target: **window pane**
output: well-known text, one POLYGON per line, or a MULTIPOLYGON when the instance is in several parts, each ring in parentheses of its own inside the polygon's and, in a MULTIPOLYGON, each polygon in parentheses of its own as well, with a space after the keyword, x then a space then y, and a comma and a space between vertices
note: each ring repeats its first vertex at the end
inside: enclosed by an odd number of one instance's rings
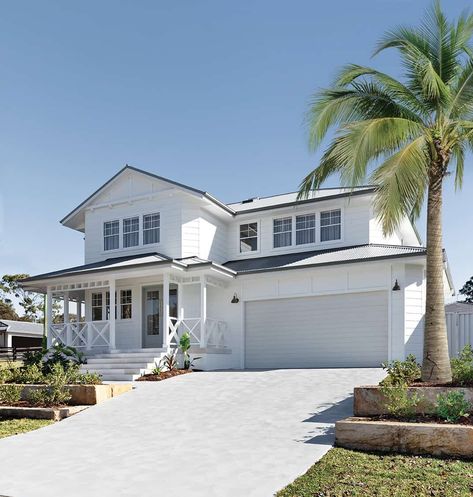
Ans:
POLYGON ((275 219, 273 221, 273 247, 275 248, 288 246, 292 245, 292 216, 287 218, 275 219))
POLYGON ((111 250, 119 248, 119 221, 111 221, 107 222, 104 222, 104 250, 111 250))
POLYGON ((121 310, 120 313, 121 319, 132 319, 132 290, 120 290, 120 306, 121 310))
POLYGON ((258 248, 257 227, 257 223, 249 223, 240 225, 240 252, 245 252, 256 251, 258 248))
POLYGON ((341 209, 336 210, 328 211, 321 213, 321 241, 324 242, 324 241, 337 240, 341 239, 341 209))
POLYGON ((160 214, 158 213, 143 215, 143 244, 152 244, 160 242, 160 214))
POLYGON ((299 245, 311 243, 315 243, 315 214, 310 214, 306 215, 296 216, 296 244, 299 245))
POLYGON ((103 315, 102 308, 103 298, 102 293, 92 293, 92 321, 100 321, 103 319, 103 315))
POLYGON ((139 217, 132 217, 134 218, 123 219, 123 247, 125 248, 139 245, 139 217))

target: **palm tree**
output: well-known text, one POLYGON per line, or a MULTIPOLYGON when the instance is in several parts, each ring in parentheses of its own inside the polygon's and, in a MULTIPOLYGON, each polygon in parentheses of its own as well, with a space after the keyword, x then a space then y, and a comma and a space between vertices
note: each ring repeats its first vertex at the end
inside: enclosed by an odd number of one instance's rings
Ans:
POLYGON ((322 90, 315 95, 308 114, 310 148, 316 149, 330 128, 336 127, 336 131, 318 166, 304 178, 300 186, 299 198, 305 198, 332 174, 338 174, 343 185, 352 187, 363 182, 367 175, 376 187, 374 205, 385 234, 392 233, 406 215, 413 219, 418 218, 427 191, 427 272, 426 305, 422 375, 423 381, 450 382, 451 378, 444 307, 442 229, 441 215, 443 181, 454 169, 456 187, 461 188, 466 150, 473 148, 473 51, 470 45, 473 33, 473 15, 464 12, 455 22, 448 21, 438 1, 428 10, 419 27, 401 27, 387 33, 376 48, 375 54, 392 47, 398 51, 403 69, 403 79, 397 79, 370 67, 351 65, 343 67, 332 88, 322 90))

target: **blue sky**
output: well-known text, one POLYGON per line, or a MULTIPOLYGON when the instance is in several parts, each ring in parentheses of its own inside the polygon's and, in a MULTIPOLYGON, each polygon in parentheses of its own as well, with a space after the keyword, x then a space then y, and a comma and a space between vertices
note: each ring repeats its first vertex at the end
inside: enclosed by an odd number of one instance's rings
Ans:
MULTIPOLYGON (((416 23, 429 1, 375 0, 325 2, 301 1, 158 1, 36 1, 14 0, 1 2, 0 35, 0 274, 23 272, 34 274, 82 263, 83 255, 82 235, 61 226, 57 221, 127 163, 206 190, 225 202, 295 190, 301 179, 317 162, 318 155, 309 154, 303 119, 312 92, 330 82, 339 67, 348 62, 373 65, 396 76, 400 70, 393 52, 370 59, 372 49, 385 30, 401 23, 416 23)), ((446 245, 457 290, 473 274, 471 200, 473 193, 473 167, 469 156, 463 191, 456 195, 450 180, 446 185, 444 219, 446 245)), ((449 15, 457 15, 469 2, 452 0, 443 2, 449 15)), ((421 219, 418 225, 423 236, 426 223, 421 219)), ((327 185, 338 184, 335 177, 327 185)))

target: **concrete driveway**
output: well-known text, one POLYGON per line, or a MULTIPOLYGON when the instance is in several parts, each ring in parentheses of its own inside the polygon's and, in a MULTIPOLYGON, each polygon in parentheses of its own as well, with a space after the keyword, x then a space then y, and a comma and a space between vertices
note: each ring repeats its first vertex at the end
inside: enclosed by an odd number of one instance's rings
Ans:
POLYGON ((12 497, 117 497, 166 496, 190 495, 197 497, 269 497, 304 472, 329 449, 333 441, 333 422, 352 413, 352 390, 355 385, 376 383, 382 376, 382 371, 374 369, 307 370, 286 370, 194 373, 158 383, 137 383, 134 391, 83 412, 69 419, 37 431, 0 440, 0 494, 12 497))

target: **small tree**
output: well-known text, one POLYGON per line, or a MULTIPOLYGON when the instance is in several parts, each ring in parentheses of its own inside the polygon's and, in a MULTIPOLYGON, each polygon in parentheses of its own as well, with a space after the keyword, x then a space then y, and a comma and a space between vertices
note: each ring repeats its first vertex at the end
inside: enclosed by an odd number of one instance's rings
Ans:
POLYGON ((20 286, 19 281, 30 276, 27 274, 5 274, 0 281, 0 290, 3 294, 3 300, 8 303, 12 303, 11 297, 18 299, 18 304, 24 309, 24 320, 31 321, 37 321, 41 310, 42 302, 42 298, 40 294, 26 290, 20 286))
POLYGON ((459 293, 465 296, 465 302, 468 303, 473 304, 473 275, 464 285, 459 291, 459 293))

